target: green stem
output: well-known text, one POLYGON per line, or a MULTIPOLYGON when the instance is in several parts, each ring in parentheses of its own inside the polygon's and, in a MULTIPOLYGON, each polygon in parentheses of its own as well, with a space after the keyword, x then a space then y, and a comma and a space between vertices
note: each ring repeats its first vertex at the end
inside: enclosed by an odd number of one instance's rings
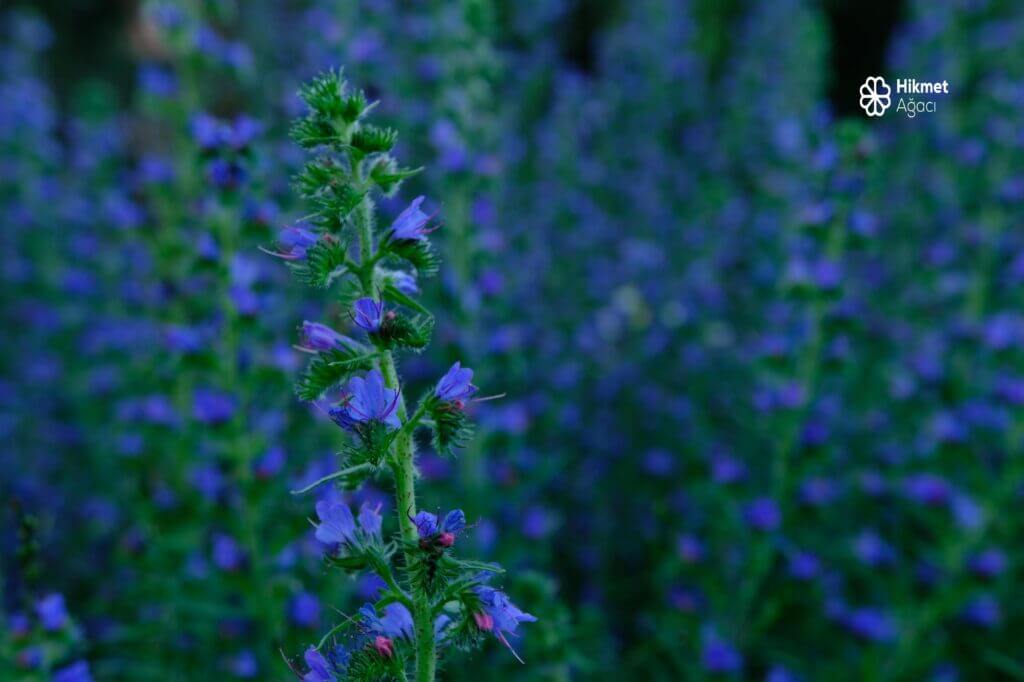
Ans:
MULTIPOLYGON (((405 566, 410 567, 415 560, 414 552, 418 539, 418 534, 413 520, 416 514, 415 481, 415 452, 411 429, 403 428, 396 437, 391 465, 396 487, 396 500, 400 532, 405 548, 405 566)), ((434 682, 436 667, 436 655, 432 611, 429 596, 414 588, 412 597, 416 655, 416 682, 434 682)), ((359 276, 362 293, 367 296, 374 296, 373 285, 373 268, 376 261, 373 243, 373 203, 367 196, 357 208, 356 221, 359 233, 360 265, 359 276)), ((407 422, 407 410, 399 381, 393 354, 388 350, 380 355, 380 367, 387 387, 398 392, 397 415, 403 422, 407 422)))

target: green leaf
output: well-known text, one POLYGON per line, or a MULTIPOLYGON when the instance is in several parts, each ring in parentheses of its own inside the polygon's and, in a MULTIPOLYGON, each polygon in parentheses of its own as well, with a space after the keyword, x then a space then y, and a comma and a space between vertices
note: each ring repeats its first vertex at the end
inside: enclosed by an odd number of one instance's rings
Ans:
POLYGON ((392 282, 387 282, 381 290, 382 298, 388 301, 407 307, 427 316, 431 315, 430 311, 416 300, 396 288, 392 282))
POLYGON ((455 450, 466 446, 471 439, 474 431, 472 424, 461 407, 451 402, 437 402, 431 408, 430 413, 433 420, 432 431, 432 445, 437 452, 445 456, 452 456, 455 450))
POLYGON ((398 132, 391 128, 381 128, 367 124, 363 124, 353 131, 350 142, 352 148, 364 155, 389 152, 397 140, 398 132))
POLYGON ((391 196, 403 181, 423 171, 422 167, 411 169, 405 169, 399 168, 396 161, 387 155, 376 161, 370 170, 370 178, 380 189, 385 196, 391 196))
POLYGON ((380 329, 373 337, 379 344, 388 349, 403 348, 418 350, 425 348, 429 343, 433 328, 434 322, 433 318, 428 316, 416 316, 411 318, 403 315, 386 316, 382 323, 380 329))
POLYGON ((347 380, 355 372, 372 370, 375 353, 345 348, 341 348, 319 353, 311 360, 304 375, 297 381, 296 392, 299 398, 306 401, 318 400, 328 390, 347 380))
POLYGON ((425 240, 388 240, 383 247, 391 254, 408 262, 414 266, 418 274, 425 277, 434 275, 438 270, 440 263, 440 259, 430 242, 425 240))

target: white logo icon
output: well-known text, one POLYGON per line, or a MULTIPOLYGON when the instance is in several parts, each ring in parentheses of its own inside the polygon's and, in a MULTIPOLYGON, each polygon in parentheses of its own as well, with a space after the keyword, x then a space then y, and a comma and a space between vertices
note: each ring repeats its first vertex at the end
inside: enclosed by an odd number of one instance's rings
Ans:
POLYGON ((869 117, 881 117, 891 105, 891 89, 883 77, 876 76, 868 77, 860 87, 860 106, 869 117))

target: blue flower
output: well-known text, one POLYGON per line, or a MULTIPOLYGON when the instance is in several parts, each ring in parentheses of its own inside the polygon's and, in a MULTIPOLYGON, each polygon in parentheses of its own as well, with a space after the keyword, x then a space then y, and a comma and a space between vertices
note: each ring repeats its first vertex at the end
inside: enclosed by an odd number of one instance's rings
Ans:
POLYGON ((270 251, 260 248, 266 253, 288 260, 302 260, 306 258, 307 251, 317 243, 319 237, 313 232, 298 225, 282 229, 279 233, 277 241, 278 251, 270 251))
POLYGON ((56 593, 52 593, 40 599, 36 605, 36 612, 40 619, 43 629, 49 631, 57 631, 63 628, 66 624, 68 620, 64 597, 60 594, 56 593))
POLYGON ((1004 618, 999 602, 991 594, 985 593, 970 600, 962 611, 961 617, 969 624, 986 629, 993 629, 999 626, 1004 618))
POLYGON ((245 114, 242 114, 235 119, 233 125, 227 127, 224 140, 228 145, 237 150, 243 149, 249 146, 252 142, 262 131, 263 127, 261 123, 255 119, 245 114))
POLYGON ((704 638, 701 651, 702 665, 708 671, 714 673, 730 673, 739 671, 743 665, 743 658, 739 651, 731 644, 714 633, 708 633, 704 638))
POLYGON ((93 678, 89 669, 89 664, 85 661, 78 661, 56 671, 52 678, 52 682, 92 682, 93 678))
POLYGON ((358 343, 346 336, 323 324, 308 321, 303 321, 301 332, 304 348, 315 351, 327 351, 345 347, 352 349, 360 347, 358 343))
POLYGON ((478 390, 471 382, 473 375, 473 370, 468 368, 462 368, 460 362, 455 362, 438 383, 435 389, 435 396, 444 401, 452 401, 463 400, 473 395, 478 390))
POLYGON ((425 196, 419 196, 413 200, 409 206, 395 219, 390 228, 390 238, 396 240, 425 240, 430 231, 428 228, 430 217, 419 209, 424 200, 425 196))
POLYGON ((391 429, 398 429, 401 425, 396 412, 398 397, 397 391, 386 387, 381 372, 375 369, 369 372, 365 377, 353 377, 348 383, 340 405, 329 410, 330 417, 341 427, 351 431, 355 430, 357 425, 373 422, 383 423, 391 429))
POLYGON ((304 591, 295 595, 290 602, 288 610, 289 619, 295 624, 301 627, 313 628, 318 624, 320 617, 321 607, 319 599, 313 594, 309 592, 304 591))
POLYGON ((239 543, 231 536, 224 534, 218 534, 213 538, 212 555, 214 564, 223 571, 231 572, 240 569, 245 560, 245 555, 239 543))
POLYGON ((340 503, 330 503, 326 501, 321 501, 316 503, 316 511, 321 523, 316 527, 315 538, 326 545, 343 544, 348 544, 355 541, 356 525, 352 513, 347 505, 340 503))
POLYGON ((419 511, 414 520, 420 539, 432 537, 438 532, 437 521, 437 515, 426 511, 419 511))
POLYGON ((757 530, 764 531, 774 531, 780 526, 782 519, 780 510, 775 501, 769 498, 759 498, 748 504, 745 509, 745 517, 750 526, 757 530))
POLYGON ((209 114, 202 112, 193 117, 190 123, 190 131, 194 140, 201 150, 211 150, 219 146, 224 142, 226 131, 226 126, 220 121, 209 114))
POLYGON ((415 276, 405 271, 397 270, 388 274, 392 285, 400 292, 408 296, 418 295, 420 292, 415 276))
POLYGON ((441 527, 441 532, 446 533, 459 533, 466 527, 466 517, 464 512, 460 509, 455 509, 448 512, 443 521, 441 527))
POLYGON ((250 679, 256 677, 259 672, 259 666, 257 658, 251 650, 243 650, 232 657, 229 662, 228 666, 232 674, 236 677, 244 679, 250 679))
MULTIPOLYGON (((322 500, 316 504, 316 511, 321 523, 317 525, 315 535, 316 539, 327 545, 352 544, 358 540, 356 520, 348 506, 339 502, 330 502, 322 500)), ((358 519, 358 529, 362 534, 363 539, 381 541, 381 532, 382 518, 378 510, 364 503, 360 509, 358 519)))
POLYGON ((359 612, 362 617, 362 621, 372 633, 392 638, 400 638, 413 639, 414 625, 412 616, 407 607, 397 602, 386 605, 382 611, 383 615, 378 617, 374 606, 369 603, 360 608, 359 612))
POLYGON ((354 323, 368 333, 375 333, 379 331, 383 320, 384 304, 369 298, 361 298, 354 303, 354 323))
POLYGON ((360 508, 358 519, 360 527, 367 536, 381 539, 382 517, 379 511, 379 507, 372 507, 367 503, 363 503, 360 508))
POLYGON ((303 682, 336 682, 336 678, 332 671, 332 667, 328 661, 313 647, 309 647, 304 654, 304 659, 310 670, 303 677, 303 682))
POLYGON ((846 626, 852 633, 863 639, 880 642, 890 641, 896 638, 897 632, 896 624, 889 615, 882 611, 874 608, 860 608, 847 613, 843 619, 846 626))
POLYGON ((477 625, 481 630, 490 631, 506 646, 521 663, 523 662, 507 640, 505 633, 515 634, 519 623, 524 622, 537 622, 537 617, 522 611, 512 603, 506 593, 481 584, 474 589, 480 599, 482 611, 473 615, 477 625))
POLYGON ((235 411, 235 401, 231 395, 221 392, 208 389, 198 389, 194 392, 193 401, 193 415, 198 422, 210 425, 221 424, 231 420, 235 411))

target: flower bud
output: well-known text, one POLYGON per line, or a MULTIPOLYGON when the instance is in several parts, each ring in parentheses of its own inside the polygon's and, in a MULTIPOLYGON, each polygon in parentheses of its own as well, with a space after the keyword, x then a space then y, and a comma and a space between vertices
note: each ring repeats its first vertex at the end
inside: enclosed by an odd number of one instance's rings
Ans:
POLYGON ((475 612, 473 615, 474 621, 479 629, 485 631, 492 631, 494 624, 492 616, 485 612, 475 612))
POLYGON ((386 637, 378 635, 374 641, 374 648, 381 657, 389 659, 393 656, 393 649, 392 640, 386 637))

